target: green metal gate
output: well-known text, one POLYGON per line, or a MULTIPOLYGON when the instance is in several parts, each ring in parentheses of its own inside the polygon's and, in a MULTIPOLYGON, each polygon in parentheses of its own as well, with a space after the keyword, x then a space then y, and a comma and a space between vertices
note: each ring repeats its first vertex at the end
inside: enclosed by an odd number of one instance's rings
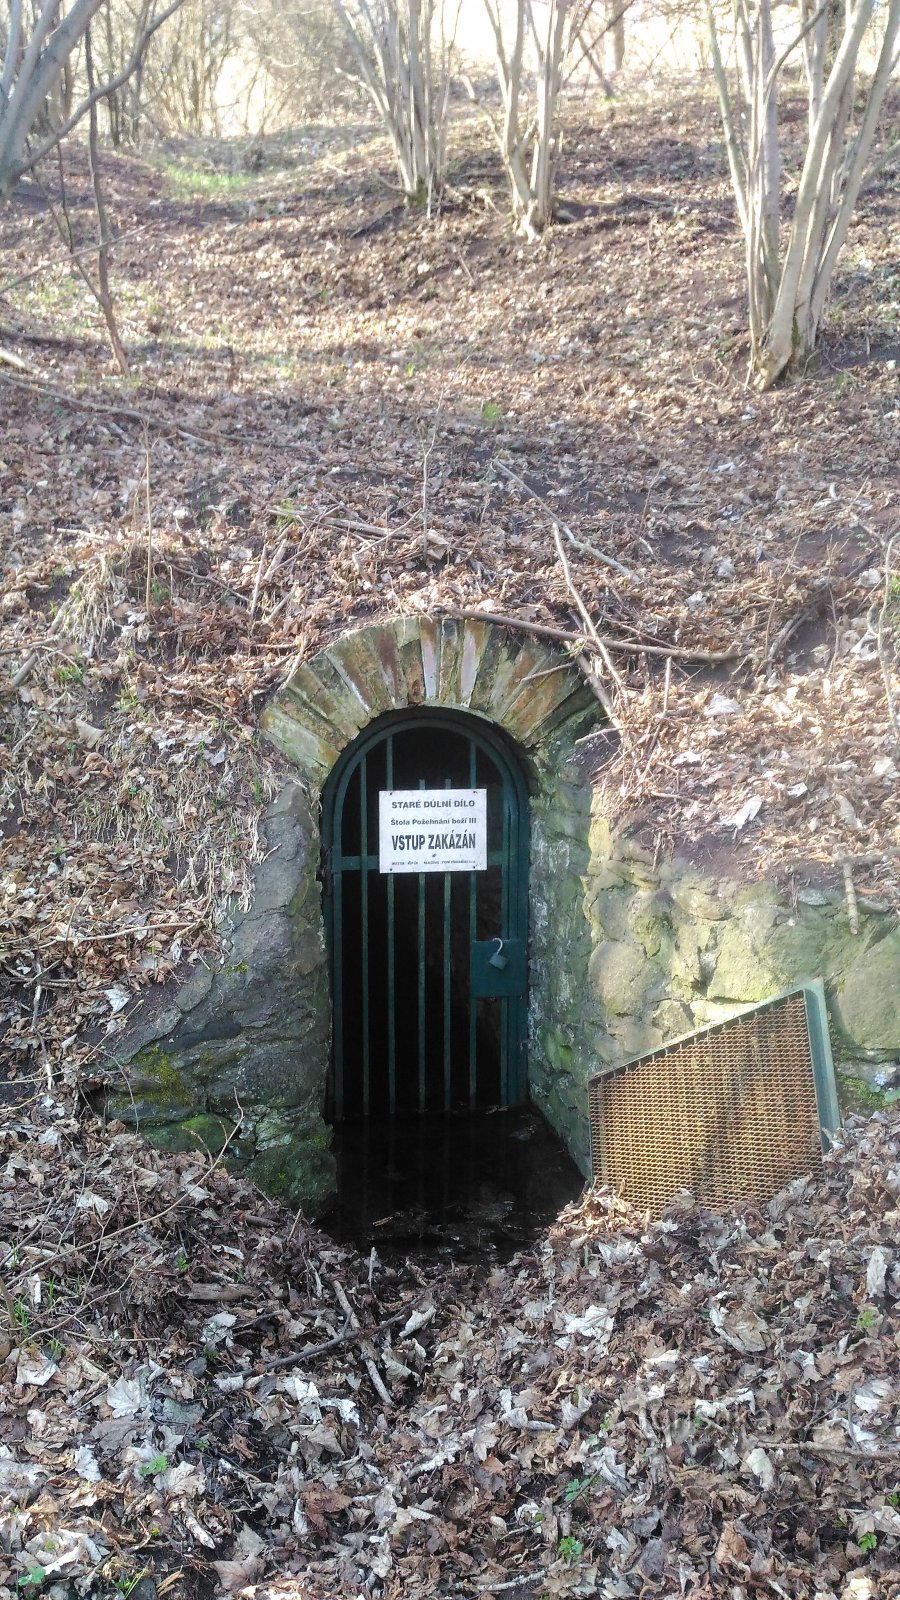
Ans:
POLYGON ((521 1103, 526 1097, 526 972, 529 826, 527 789, 510 744, 487 723, 466 713, 423 710, 387 714, 371 724, 345 751, 330 774, 323 795, 323 882, 333 1010, 331 1113, 335 1121, 521 1103), (486 790, 487 852, 485 870, 392 874, 379 871, 379 794, 383 791, 459 789, 486 790))

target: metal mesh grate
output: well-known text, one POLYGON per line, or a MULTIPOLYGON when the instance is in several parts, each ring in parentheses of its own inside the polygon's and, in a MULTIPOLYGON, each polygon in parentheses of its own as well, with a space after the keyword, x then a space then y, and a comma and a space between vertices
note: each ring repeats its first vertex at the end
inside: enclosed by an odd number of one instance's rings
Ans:
MULTIPOLYGON (((820 1119, 816 1091, 816 1073, 807 1012, 807 995, 801 989, 718 1026, 693 1035, 591 1080, 589 1087, 593 1174, 642 1208, 658 1215, 680 1189, 713 1206, 769 1198, 791 1179, 818 1167, 821 1161, 820 1119)), ((824 1043, 825 1071, 832 1072, 826 1030, 824 1043)))

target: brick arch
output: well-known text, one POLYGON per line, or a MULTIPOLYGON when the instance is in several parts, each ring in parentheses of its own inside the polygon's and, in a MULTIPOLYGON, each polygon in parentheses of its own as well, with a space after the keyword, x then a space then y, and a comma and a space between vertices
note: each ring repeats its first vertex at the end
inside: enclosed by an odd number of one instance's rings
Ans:
POLYGON ((318 791, 344 747, 376 716, 410 707, 433 706, 469 711, 500 726, 541 765, 541 757, 553 734, 573 717, 596 716, 597 706, 579 673, 562 654, 538 640, 518 635, 489 620, 435 620, 419 615, 392 619, 344 634, 308 661, 297 666, 263 711, 262 729, 281 751, 301 768, 310 787, 318 791))

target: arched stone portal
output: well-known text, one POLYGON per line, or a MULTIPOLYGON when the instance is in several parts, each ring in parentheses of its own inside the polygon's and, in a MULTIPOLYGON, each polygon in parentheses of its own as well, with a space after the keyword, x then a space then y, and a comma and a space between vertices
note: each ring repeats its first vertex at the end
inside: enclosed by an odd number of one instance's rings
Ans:
MULTIPOLYGON (((321 873, 321 812, 323 789, 345 750, 381 719, 439 712, 464 719, 513 751, 530 795, 533 824, 530 894, 531 948, 539 954, 552 940, 559 855, 543 824, 559 783, 559 771, 577 738, 598 720, 599 707, 571 660, 541 643, 490 622, 405 617, 345 634, 313 658, 296 666, 262 713, 262 729, 296 770, 263 820, 267 854, 257 871, 253 905, 229 920, 224 961, 215 972, 202 967, 152 1011, 147 1005, 118 1053, 128 1070, 128 1091, 109 1097, 110 1110, 139 1124, 150 1138, 175 1148, 220 1147, 238 1099, 245 1119, 239 1139, 232 1142, 228 1154, 268 1190, 314 1210, 334 1183, 326 1115, 332 1031, 321 873)), ((531 1027, 546 1004, 543 983, 533 986, 531 1027)), ((585 1131, 575 1158, 587 1162, 586 1107, 578 1106, 578 1124, 585 1131)), ((559 1126, 566 1116, 539 1092, 534 1098, 559 1126)), ((525 1035, 524 1005, 518 1026, 525 1035)))

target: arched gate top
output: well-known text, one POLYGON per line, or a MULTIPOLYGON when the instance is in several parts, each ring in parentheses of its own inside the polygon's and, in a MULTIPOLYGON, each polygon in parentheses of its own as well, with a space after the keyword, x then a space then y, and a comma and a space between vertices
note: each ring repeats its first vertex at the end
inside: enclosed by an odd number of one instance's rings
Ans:
POLYGON ((380 716, 344 750, 329 774, 324 787, 326 817, 335 810, 339 812, 348 783, 357 767, 373 749, 390 738, 392 734, 414 730, 418 726, 461 734, 470 743, 484 751, 498 768, 498 774, 520 807, 527 808, 527 791, 521 767, 506 739, 489 723, 468 713, 422 706, 380 716))

